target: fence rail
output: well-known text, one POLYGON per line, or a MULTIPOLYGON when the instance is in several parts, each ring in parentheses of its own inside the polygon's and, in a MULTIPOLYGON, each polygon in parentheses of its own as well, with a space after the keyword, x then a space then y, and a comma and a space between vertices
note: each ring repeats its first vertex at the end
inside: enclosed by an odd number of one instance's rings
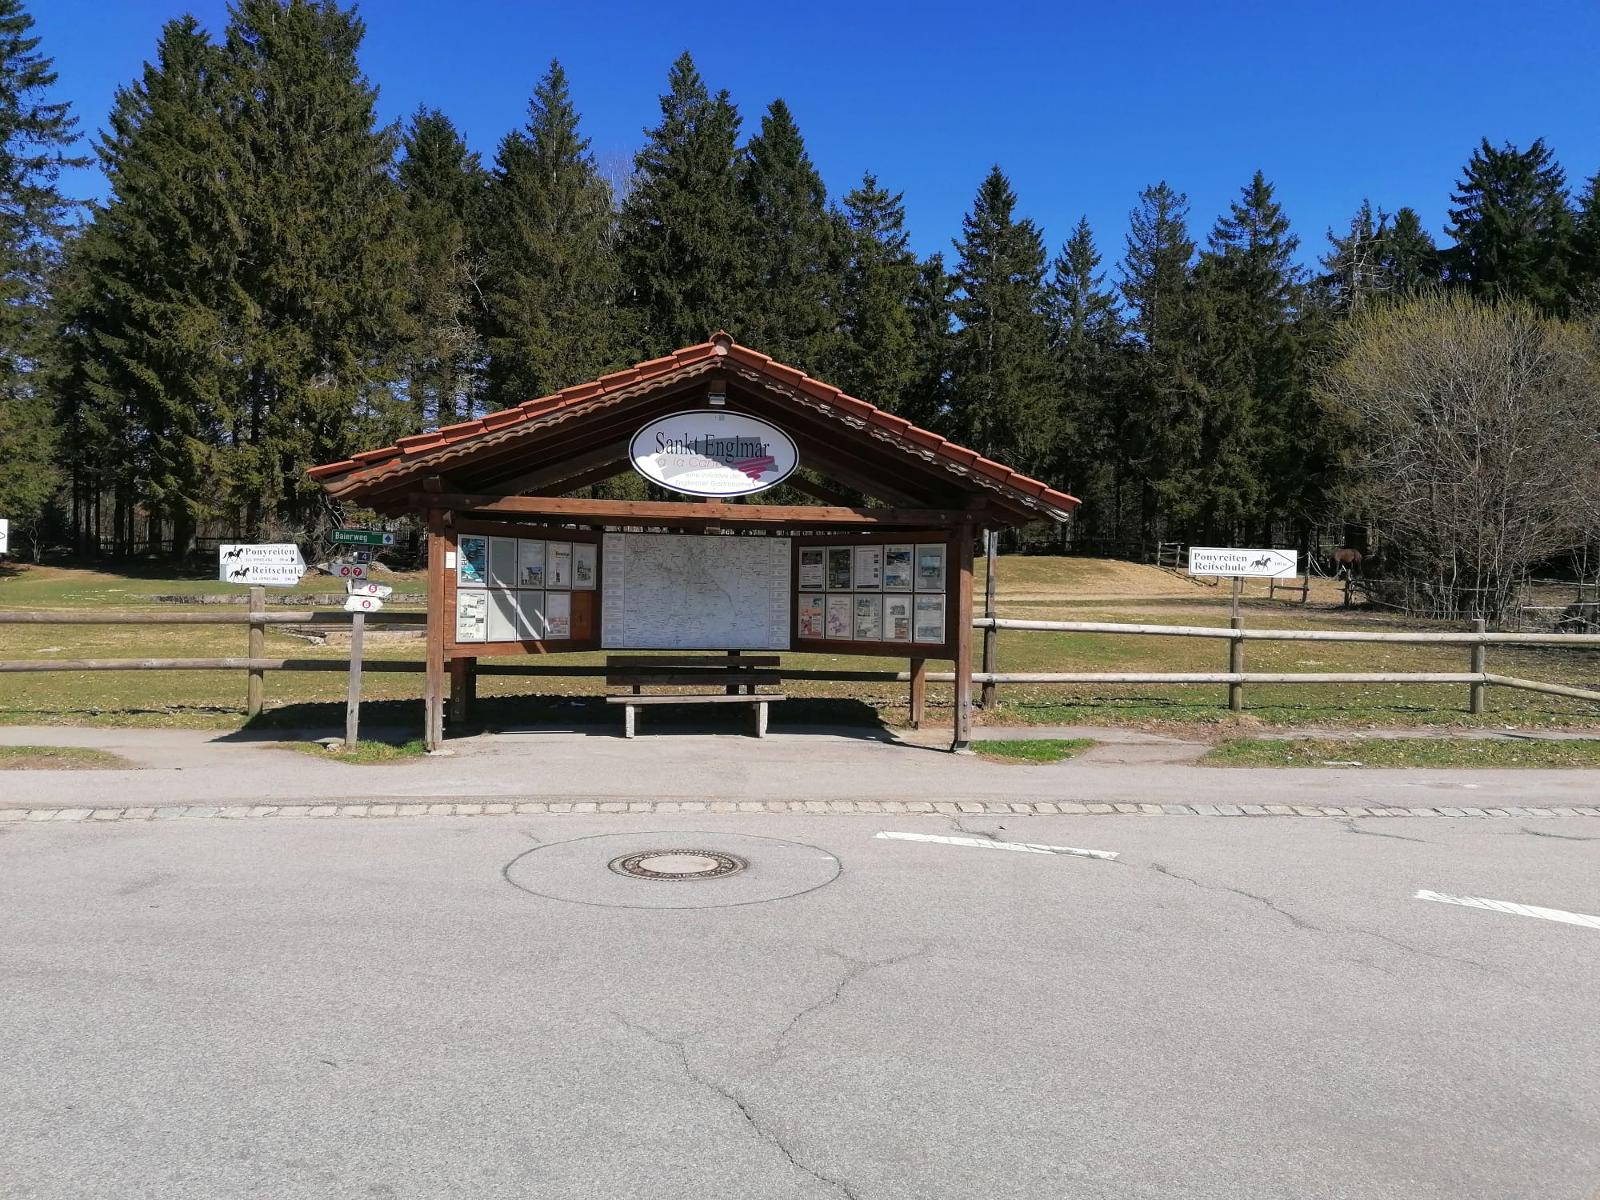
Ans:
MULTIPOLYGON (((1240 709, 1245 685, 1286 684, 1418 684, 1467 686, 1470 712, 1483 713, 1486 688, 1496 686, 1600 703, 1600 691, 1490 672, 1485 657, 1490 646, 1600 649, 1600 634, 1492 633, 1482 628, 1469 632, 1244 629, 1240 623, 1229 628, 1078 621, 1046 621, 985 616, 973 618, 973 628, 984 632, 984 663, 997 663, 997 639, 1001 630, 1211 639, 1227 643, 1227 670, 1205 672, 1032 672, 974 671, 972 679, 991 698, 997 685, 1115 684, 1225 685, 1230 709, 1240 709), (1255 672, 1243 669, 1246 643, 1276 641, 1462 646, 1470 652, 1469 670, 1421 672, 1255 672)), ((238 657, 39 660, 0 660, 0 672, 245 670, 248 674, 246 709, 250 717, 258 715, 263 706, 267 671, 344 672, 349 665, 342 659, 273 657, 263 654, 266 629, 275 625, 348 624, 354 615, 345 611, 269 612, 262 597, 254 595, 248 612, 76 612, 0 611, 1 625, 246 625, 249 631, 248 654, 238 657)), ((552 664, 541 661, 528 663, 484 662, 474 667, 477 675, 592 678, 606 675, 602 664, 552 664)), ((794 669, 783 672, 786 678, 827 682, 910 682, 911 671, 827 669, 794 669)), ((422 626, 427 618, 420 611, 365 614, 367 622, 389 626, 422 626)), ((384 673, 422 672, 422 660, 367 660, 363 670, 384 673)), ((925 682, 952 683, 956 673, 923 672, 925 682)))

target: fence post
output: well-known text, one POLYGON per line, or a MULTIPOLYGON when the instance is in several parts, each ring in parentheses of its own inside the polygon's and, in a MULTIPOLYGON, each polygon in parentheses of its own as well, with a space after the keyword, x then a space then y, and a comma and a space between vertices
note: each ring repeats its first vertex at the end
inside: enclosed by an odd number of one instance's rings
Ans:
MULTIPOLYGON (((1482 715, 1485 710, 1485 700, 1486 686, 1481 677, 1486 672, 1486 645, 1482 640, 1471 645, 1470 664, 1470 671, 1481 678, 1470 685, 1470 693, 1469 710, 1472 715, 1482 715)), ((1474 622, 1475 632, 1483 635, 1486 631, 1486 619, 1479 617, 1474 622)))
POLYGON ((353 615, 352 622, 347 692, 347 708, 344 745, 348 751, 356 749, 358 742, 359 716, 362 682, 365 614, 357 610, 353 615))
MULTIPOLYGON (((248 592, 249 623, 247 649, 248 657, 255 659, 263 657, 265 650, 265 624, 256 618, 265 615, 266 601, 266 590, 264 586, 252 585, 248 592)), ((247 697, 246 701, 247 719, 252 719, 260 715, 264 705, 265 671, 252 666, 247 672, 247 697)))
MULTIPOLYGON (((1227 645, 1227 668, 1232 675, 1242 674, 1245 669, 1245 637, 1229 638, 1227 645)), ((1231 712, 1243 712, 1245 708, 1245 685, 1241 683, 1228 683, 1227 688, 1227 706, 1231 712)), ((1230 629, 1243 629, 1246 619, 1236 615, 1227 619, 1230 629)), ((1233 585, 1238 588, 1238 582, 1236 578, 1233 585)))
MULTIPOLYGON (((997 532, 988 528, 985 532, 986 582, 984 615, 992 621, 996 614, 996 588, 997 532)), ((998 630, 991 625, 984 629, 982 659, 984 672, 992 674, 998 670, 997 653, 998 630)), ((996 701, 996 683, 986 680, 982 686, 980 697, 980 707, 986 710, 994 709, 996 701)))

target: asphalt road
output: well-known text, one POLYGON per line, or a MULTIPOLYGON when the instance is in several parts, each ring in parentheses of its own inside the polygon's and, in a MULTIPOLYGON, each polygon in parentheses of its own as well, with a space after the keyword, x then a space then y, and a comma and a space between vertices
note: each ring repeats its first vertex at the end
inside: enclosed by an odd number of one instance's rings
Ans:
POLYGON ((0 1196, 22 1198, 587 1197, 908 1200, 912 1198, 1221 1197, 1591 1200, 1600 1186, 1600 928, 1413 899, 1418 888, 1600 914, 1600 826, 1594 819, 1342 821, 1297 818, 967 817, 966 829, 997 838, 1117 851, 1115 862, 874 838, 882 830, 957 833, 943 817, 696 817, 503 817, 314 822, 14 823, 0 831, 0 1196), (635 882, 605 869, 612 851, 654 846, 738 853, 751 867, 722 880, 635 882))

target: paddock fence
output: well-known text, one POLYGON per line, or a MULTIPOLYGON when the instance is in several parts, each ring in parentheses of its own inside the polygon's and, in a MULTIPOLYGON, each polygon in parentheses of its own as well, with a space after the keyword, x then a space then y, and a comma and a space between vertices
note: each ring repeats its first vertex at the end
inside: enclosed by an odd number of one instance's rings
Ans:
MULTIPOLYGON (((1225 687, 1228 709, 1241 711, 1246 686, 1277 684, 1369 685, 1373 684, 1456 685, 1466 687, 1469 712, 1483 714, 1488 687, 1503 687, 1600 704, 1600 690, 1545 682, 1489 671, 1487 658, 1491 647, 1537 647, 1579 651, 1600 650, 1600 634, 1488 632, 1480 620, 1471 632, 1246 629, 1239 619, 1230 627, 1035 620, 982 616, 973 619, 973 628, 983 634, 983 662, 996 663, 1000 631, 1207 639, 1226 643, 1225 669, 1201 672, 1032 672, 974 671, 972 681, 991 699, 1001 685, 1188 685, 1225 687), (1292 672, 1247 671, 1245 647, 1252 642, 1364 643, 1462 647, 1468 659, 1462 671, 1292 672)), ((265 632, 277 626, 335 626, 349 624, 354 614, 343 611, 271 611, 263 597, 253 594, 248 611, 0 611, 0 625, 240 625, 248 627, 245 655, 204 658, 0 659, 0 673, 128 671, 241 671, 246 673, 246 715, 253 718, 263 710, 268 672, 344 672, 349 663, 339 658, 286 657, 265 655, 265 632)), ((511 662, 477 662, 477 676, 604 677, 603 664, 553 664, 545 661, 511 662)), ((825 682, 910 682, 911 670, 784 669, 784 678, 825 682)), ((377 628, 424 627, 425 613, 382 611, 365 614, 369 625, 377 628)), ((381 673, 424 671, 424 660, 367 658, 362 670, 381 673)), ((922 673, 925 682, 952 683, 957 677, 953 671, 922 673)))

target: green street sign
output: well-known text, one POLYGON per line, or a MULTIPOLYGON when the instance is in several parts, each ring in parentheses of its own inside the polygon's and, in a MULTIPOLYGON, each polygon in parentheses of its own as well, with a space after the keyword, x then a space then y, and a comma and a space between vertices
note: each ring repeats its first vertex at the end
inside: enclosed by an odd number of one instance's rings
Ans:
POLYGON ((344 528, 333 530, 332 541, 336 543, 371 546, 393 546, 396 538, 393 533, 344 528))

